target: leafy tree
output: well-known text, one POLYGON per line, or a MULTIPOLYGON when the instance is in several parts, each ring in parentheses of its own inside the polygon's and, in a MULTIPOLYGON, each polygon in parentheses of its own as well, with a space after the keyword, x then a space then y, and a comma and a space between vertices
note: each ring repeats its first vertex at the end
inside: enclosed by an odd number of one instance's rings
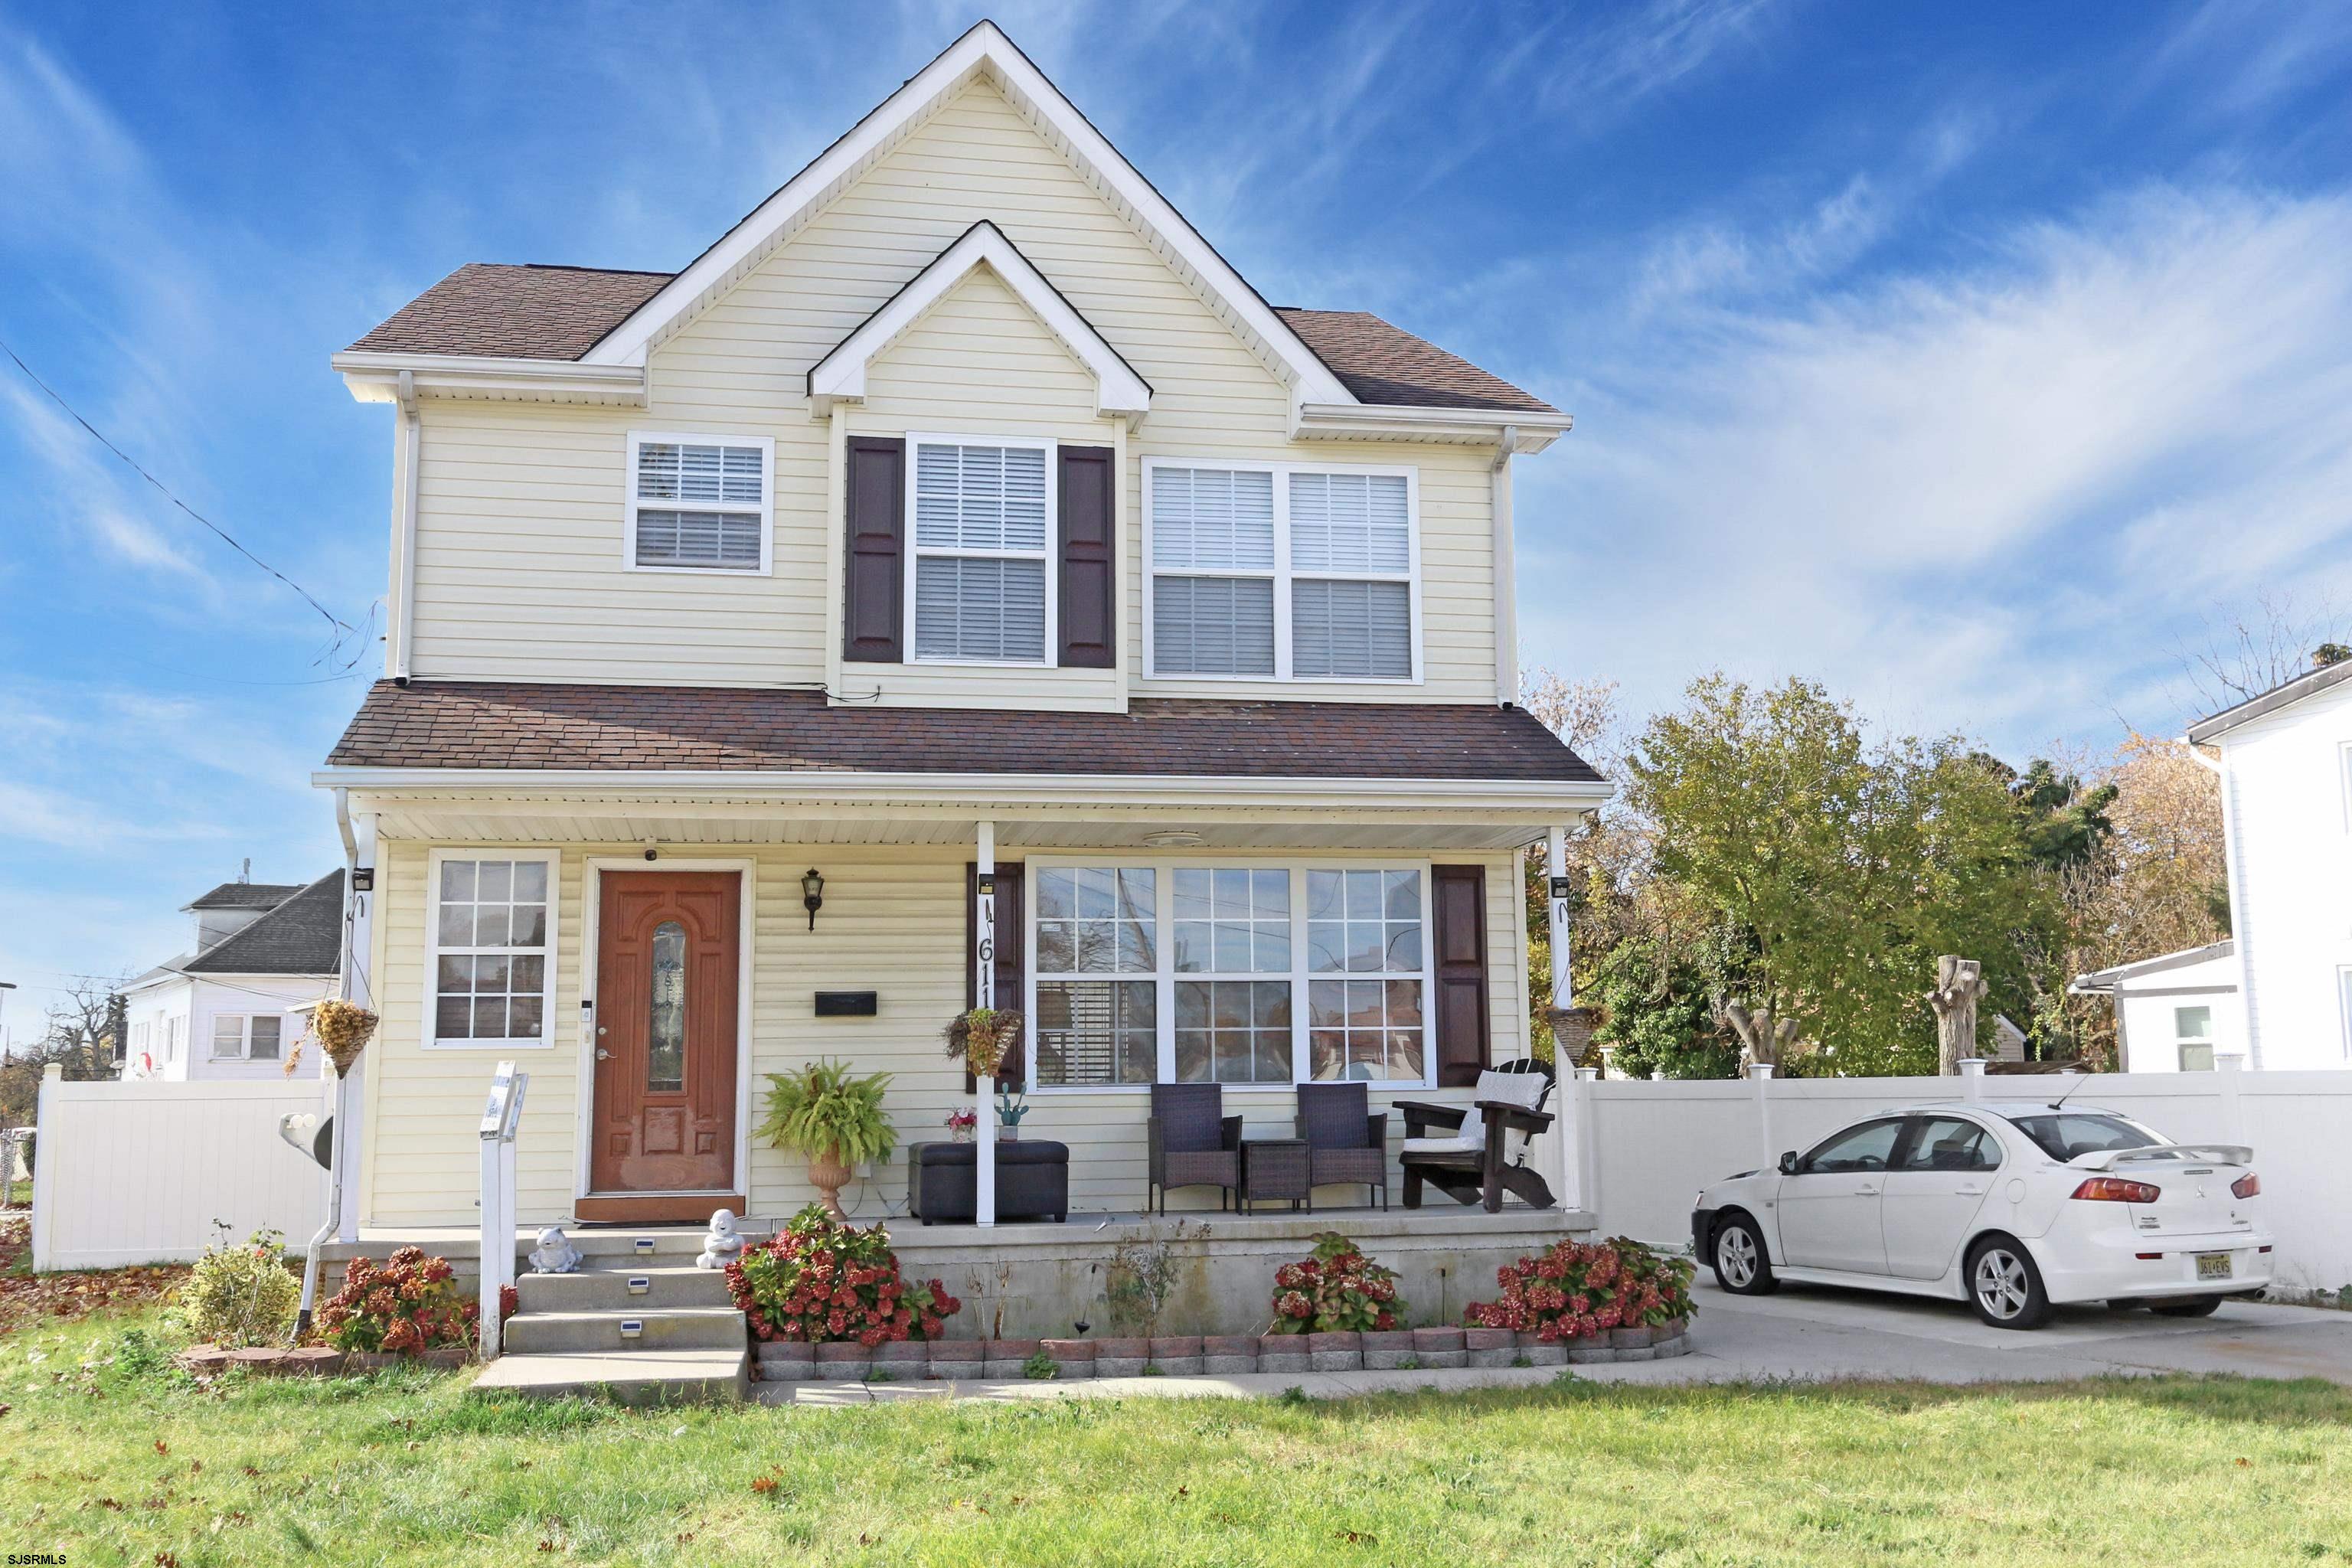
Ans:
POLYGON ((2018 810, 2004 784, 1952 739, 1866 742, 1849 708, 1801 679, 1762 692, 1717 673, 1692 684, 1685 709, 1653 719, 1628 759, 1628 805, 1650 823, 1654 868, 1740 936, 1748 956, 1711 1000, 1750 1060, 1778 1061, 1801 1042, 1841 1074, 1933 1069, 1933 1025, 1924 996, 1937 952, 1983 954, 1990 978, 2016 966, 2019 933, 2052 923, 2055 907, 2019 831, 2018 810))
POLYGON ((1711 1005, 1708 980, 1688 947, 1675 944, 1667 932, 1652 931, 1627 938, 1601 954, 1582 984, 1583 997, 1601 1005, 1605 1018, 1597 1037, 1611 1047, 1612 1067, 1636 1078, 1649 1077, 1655 1069, 1673 1079, 1736 1077, 1741 1058, 1738 1041, 1723 1028, 1711 1005))

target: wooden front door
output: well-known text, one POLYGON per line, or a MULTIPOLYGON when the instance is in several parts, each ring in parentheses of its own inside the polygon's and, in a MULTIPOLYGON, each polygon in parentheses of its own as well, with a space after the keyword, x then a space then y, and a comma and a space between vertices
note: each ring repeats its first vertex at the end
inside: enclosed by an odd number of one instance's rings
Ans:
MULTIPOLYGON (((601 879, 593 1063, 593 1140, 589 1173, 593 1194, 741 1193, 734 1167, 736 1134, 740 875, 735 872, 606 871, 601 879)), ((640 1209, 612 1217, 655 1217, 640 1209)))

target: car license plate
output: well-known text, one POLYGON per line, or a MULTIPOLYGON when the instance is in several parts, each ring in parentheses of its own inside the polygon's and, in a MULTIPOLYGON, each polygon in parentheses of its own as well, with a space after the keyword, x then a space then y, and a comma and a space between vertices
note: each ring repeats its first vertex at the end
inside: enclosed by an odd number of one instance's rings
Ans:
POLYGON ((2196 1254, 2197 1277, 2200 1280, 2213 1279, 2226 1279, 2232 1277, 2232 1256, 2226 1252, 2196 1254))

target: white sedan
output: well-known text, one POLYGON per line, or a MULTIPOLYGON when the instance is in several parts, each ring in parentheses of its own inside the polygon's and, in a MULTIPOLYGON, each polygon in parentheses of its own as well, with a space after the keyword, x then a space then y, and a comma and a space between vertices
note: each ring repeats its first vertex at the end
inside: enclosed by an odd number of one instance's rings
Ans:
POLYGON ((1892 1110, 1842 1130, 1804 1153, 1783 1153, 1777 1170, 1743 1173, 1702 1190, 1693 1215, 1693 1245, 1727 1292, 1766 1294, 1789 1280, 1969 1300, 1985 1323, 2013 1330, 2040 1327, 2054 1304, 2104 1300, 2182 1317, 2210 1314, 2225 1297, 2257 1294, 2272 1279, 2273 1240, 2263 1224, 2251 1150, 2242 1145, 2179 1144, 2113 1110, 2063 1105, 1943 1103, 1892 1110))

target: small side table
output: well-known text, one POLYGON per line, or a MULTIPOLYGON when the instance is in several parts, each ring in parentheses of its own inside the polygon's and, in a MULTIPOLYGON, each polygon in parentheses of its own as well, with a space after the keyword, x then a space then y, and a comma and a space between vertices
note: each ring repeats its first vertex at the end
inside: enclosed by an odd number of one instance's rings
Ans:
POLYGON ((1241 1146, 1241 1184, 1235 1205, 1243 1213, 1255 1212, 1253 1205, 1259 1200, 1288 1200, 1296 1213, 1303 1201, 1311 1215, 1310 1144, 1304 1139, 1275 1139, 1245 1140, 1241 1146))

